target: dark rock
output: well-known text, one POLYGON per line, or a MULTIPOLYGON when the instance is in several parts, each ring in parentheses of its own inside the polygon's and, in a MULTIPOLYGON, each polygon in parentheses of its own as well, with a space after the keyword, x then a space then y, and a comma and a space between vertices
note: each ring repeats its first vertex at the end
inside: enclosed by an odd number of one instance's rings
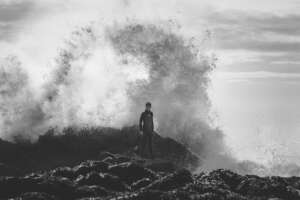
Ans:
POLYGON ((47 194, 48 193, 38 192, 28 192, 23 194, 19 197, 15 199, 26 200, 56 200, 57 198, 55 196, 47 194))
POLYGON ((155 161, 145 164, 145 167, 150 169, 156 172, 174 172, 176 170, 176 166, 172 162, 163 160, 158 160, 160 161, 155 161))
POLYGON ((102 160, 102 161, 109 164, 116 164, 114 158, 110 157, 108 157, 102 160))
POLYGON ((125 194, 121 194, 114 196, 116 197, 111 198, 111 200, 169 200, 166 198, 161 198, 163 192, 154 190, 150 190, 146 191, 142 191, 135 193, 125 194))
POLYGON ((89 167, 84 163, 83 163, 79 165, 74 167, 73 170, 76 176, 82 175, 86 175, 87 173, 91 172, 91 168, 89 167))
POLYGON ((76 167, 74 167, 74 171, 75 171, 77 175, 84 175, 88 173, 93 171, 100 172, 106 172, 108 168, 109 164, 105 162, 101 161, 93 160, 90 160, 83 162, 79 165, 76 167))
POLYGON ((67 178, 72 179, 76 177, 76 173, 69 167, 61 167, 57 168, 53 170, 52 171, 52 175, 54 176, 63 177, 67 178))
POLYGON ((0 176, 16 176, 21 174, 20 170, 14 167, 9 166, 2 163, 0 163, 0 176))
POLYGON ((107 172, 109 165, 108 163, 101 161, 91 161, 89 167, 90 167, 92 171, 101 172, 107 172))
POLYGON ((164 177, 161 179, 155 181, 150 185, 146 188, 150 189, 166 191, 181 187, 189 183, 193 182, 193 179, 191 173, 187 170, 183 169, 164 177))
POLYGON ((81 163, 73 168, 65 167, 60 167, 50 171, 38 172, 33 173, 20 177, 0 177, 0 199, 33 199, 50 200, 54 199, 63 200, 83 199, 128 200, 223 200, 300 200, 300 177, 261 177, 253 175, 247 175, 243 176, 228 170, 220 169, 209 172, 202 172, 196 175, 192 175, 188 170, 184 169, 173 171, 177 166, 162 160, 152 160, 142 159, 133 154, 132 157, 105 153, 107 159, 111 159, 112 165, 106 162, 101 161, 89 160, 81 163), (147 167, 154 169, 153 171, 147 167))
POLYGON ((25 192, 29 192, 33 191, 37 188, 38 184, 40 181, 40 179, 36 178, 9 177, 1 177, 0 180, 0 187, 2 192, 0 193, 0 197, 12 197, 18 195, 19 195, 25 192))
POLYGON ((120 156, 116 158, 115 161, 117 163, 122 163, 131 161, 131 159, 127 157, 123 156, 120 156))
POLYGON ((123 180, 128 183, 131 183, 143 178, 147 178, 154 179, 155 177, 155 173, 150 170, 139 165, 135 163, 127 162, 128 163, 123 163, 115 165, 109 167, 109 173, 111 173, 119 177, 123 180))
POLYGON ((117 157, 115 155, 109 152, 105 151, 104 152, 100 152, 99 157, 98 155, 98 159, 103 161, 104 159, 109 158, 115 159, 117 157))
POLYGON ((148 178, 144 178, 142 179, 141 179, 133 183, 131 187, 134 191, 135 190, 146 187, 147 186, 153 181, 148 178))
POLYGON ((250 176, 246 176, 246 178, 237 186, 236 191, 242 194, 249 196, 260 196, 271 197, 275 197, 292 200, 293 199, 300 199, 300 192, 291 186, 288 186, 287 182, 282 178, 278 177, 276 177, 264 178, 252 175, 250 176))
POLYGON ((92 197, 107 196, 109 193, 106 189, 100 186, 96 185, 92 185, 90 186, 86 185, 84 186, 78 187, 76 192, 76 196, 80 198, 85 197, 92 197))
POLYGON ((82 177, 82 176, 78 179, 76 180, 78 185, 98 185, 103 187, 109 190, 120 191, 125 191, 127 188, 125 184, 117 177, 109 174, 104 173, 90 172, 86 177, 82 177))
POLYGON ((76 196, 76 188, 74 183, 68 179, 67 178, 59 177, 48 177, 38 184, 36 191, 40 192, 44 192, 49 194, 54 195, 60 198, 65 199, 74 199, 76 196))
POLYGON ((217 181, 219 185, 224 185, 222 186, 227 187, 233 190, 240 184, 243 179, 243 177, 242 176, 228 170, 223 169, 219 169, 211 172, 206 176, 203 176, 202 179, 213 180, 217 181))

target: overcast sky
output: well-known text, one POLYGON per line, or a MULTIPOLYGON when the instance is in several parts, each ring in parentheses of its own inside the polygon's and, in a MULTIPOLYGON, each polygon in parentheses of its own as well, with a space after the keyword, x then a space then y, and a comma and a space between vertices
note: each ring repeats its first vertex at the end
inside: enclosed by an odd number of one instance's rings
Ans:
MULTIPOLYGON (((300 16, 299 12, 300 5, 300 1, 294 0, 288 0, 284 1, 276 0, 264 0, 256 1, 236 0, 214 1, 171 1, 169 7, 165 4, 154 1, 147 1, 140 1, 120 0, 119 2, 124 5, 124 14, 126 11, 127 7, 133 7, 137 14, 139 5, 143 9, 148 6, 150 11, 146 15, 152 12, 160 12, 158 16, 161 18, 174 18, 181 22, 193 32, 203 32, 204 29, 210 30, 214 41, 213 47, 217 54, 220 62, 219 69, 227 71, 257 71, 288 72, 300 72, 299 64, 300 60, 299 54, 300 50, 300 16)), ((77 7, 67 7, 78 0, 71 0, 63 2, 46 0, 42 1, 26 0, 0 0, 0 40, 2 45, 16 40, 18 35, 26 28, 30 27, 38 19, 49 14, 58 15, 66 9, 74 9, 81 10, 77 7)), ((88 9, 85 6, 80 12, 88 9)), ((89 0, 86 2, 94 2, 89 0)))
POLYGON ((58 48, 54 45, 50 45, 54 39, 64 34, 66 26, 76 26, 79 21, 86 22, 109 16, 106 20, 113 19, 123 16, 134 18, 150 20, 175 20, 186 34, 202 37, 206 33, 211 37, 210 50, 214 52, 218 58, 217 68, 212 80, 212 99, 215 110, 219 116, 219 124, 224 130, 232 149, 237 152, 243 157, 259 160, 262 155, 272 150, 274 146, 280 146, 279 154, 285 154, 282 149, 288 148, 287 152, 296 152, 289 155, 299 158, 298 149, 300 141, 300 94, 300 0, 205 0, 201 1, 193 0, 162 1, 154 0, 145 1, 139 0, 101 1, 57 0, 0 0, 0 58, 12 53, 17 53, 25 58, 36 57, 32 62, 47 63, 43 52, 49 51, 48 56, 58 48), (263 145, 273 137, 270 147, 263 145), (36 33, 36 26, 40 27, 36 33))

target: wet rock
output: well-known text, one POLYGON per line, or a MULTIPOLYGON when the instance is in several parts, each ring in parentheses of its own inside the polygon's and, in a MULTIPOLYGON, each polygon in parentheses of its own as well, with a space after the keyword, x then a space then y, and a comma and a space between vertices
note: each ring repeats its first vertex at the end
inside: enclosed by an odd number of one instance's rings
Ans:
POLYGON ((156 172, 174 172, 176 169, 176 167, 173 162, 161 160, 160 161, 156 161, 152 162, 146 164, 145 167, 150 169, 156 172))
POLYGON ((106 163, 113 164, 115 164, 114 158, 110 157, 108 157, 102 160, 102 161, 106 163))
POLYGON ((71 169, 73 168, 67 167, 61 167, 54 169, 51 174, 54 176, 63 177, 67 178, 72 179, 76 177, 76 173, 73 173, 75 172, 71 169))
POLYGON ((104 159, 109 158, 114 159, 117 157, 115 155, 109 152, 105 151, 104 152, 100 152, 99 157, 98 155, 98 159, 103 161, 104 159))
POLYGON ((155 181, 150 185, 146 188, 150 189, 166 191, 181 187, 189 183, 193 182, 193 179, 191 174, 188 170, 184 169, 183 169, 164 177, 161 179, 155 181))
POLYGON ((228 170, 223 169, 219 169, 211 172, 206 176, 204 176, 200 179, 207 181, 211 181, 213 180, 218 183, 219 186, 225 188, 229 188, 232 190, 233 190, 240 184, 243 179, 243 177, 242 176, 228 170))
POLYGON ((152 180, 148 178, 144 178, 142 179, 141 179, 133 183, 131 187, 134 191, 135 190, 146 187, 147 186, 152 182, 152 180))
POLYGON ((131 161, 131 159, 127 157, 123 156, 120 156, 116 158, 115 161, 117 163, 122 163, 131 161))
POLYGON ((138 180, 143 178, 147 178, 154 179, 155 177, 155 173, 150 170, 139 165, 135 163, 127 162, 128 163, 123 163, 115 165, 109 167, 109 173, 113 174, 117 176, 123 180, 128 183, 132 183, 138 180))
POLYGON ((40 182, 35 190, 39 192, 43 192, 48 194, 56 196, 63 199, 74 199, 76 196, 76 188, 74 183, 68 179, 67 178, 59 177, 49 177, 40 182))
POLYGON ((161 198, 163 192, 154 190, 149 190, 147 191, 142 191, 135 193, 125 194, 121 194, 114 197, 110 198, 110 200, 169 200, 166 198, 161 198))
POLYGON ((161 160, 157 161, 142 159, 134 155, 132 159, 128 155, 124 156, 107 153, 102 157, 108 156, 104 159, 111 159, 113 164, 101 161, 89 160, 81 163, 73 168, 65 167, 60 167, 49 171, 32 173, 22 177, 0 177, 0 199, 48 199, 71 200, 75 199, 136 200, 209 200, 300 200, 300 177, 261 177, 253 175, 249 175, 243 176, 228 170, 220 169, 209 172, 202 172, 196 175, 192 175, 188 170, 184 169, 173 171, 173 165, 165 161, 161 160), (154 169, 150 171, 147 167, 154 169))
POLYGON ((91 161, 89 167, 90 167, 92 171, 101 172, 107 172, 109 165, 108 163, 101 161, 91 161))
POLYGON ((87 197, 92 197, 107 196, 109 193, 106 189, 102 187, 97 185, 93 185, 89 186, 88 185, 84 185, 77 188, 76 195, 78 198, 87 197))
POLYGON ((98 185, 103 187, 109 190, 120 191, 125 191, 127 188, 127 186, 122 182, 120 178, 117 177, 106 173, 102 173, 92 172, 83 177, 83 176, 80 177, 76 180, 78 185, 98 185))
POLYGON ((31 178, 13 177, 1 177, 0 180, 0 188, 2 192, 0 192, 0 197, 4 198, 5 197, 11 197, 22 194, 22 193, 27 192, 33 191, 37 188, 38 184, 40 181, 40 179, 31 178))
POLYGON ((83 162, 79 165, 75 167, 74 168, 75 173, 78 175, 84 175, 88 173, 93 171, 100 172, 106 172, 108 168, 109 164, 105 162, 101 161, 93 160, 89 160, 84 162, 83 162))
POLYGON ((74 167, 73 170, 76 176, 82 175, 86 175, 87 173, 91 172, 91 168, 89 167, 84 163, 83 163, 79 165, 74 167))
POLYGON ((14 199, 19 200, 55 200, 58 198, 52 195, 46 194, 48 193, 38 192, 28 192, 23 194, 19 197, 14 199))
POLYGON ((297 189, 293 188, 293 187, 288 185, 286 181, 279 177, 262 178, 257 176, 251 175, 252 176, 249 175, 237 186, 236 191, 242 194, 249 196, 260 196, 271 197, 275 197, 292 200, 293 199, 300 199, 300 194, 297 189))
POLYGON ((0 163, 0 176, 16 176, 20 174, 20 170, 14 167, 9 166, 2 163, 0 163))

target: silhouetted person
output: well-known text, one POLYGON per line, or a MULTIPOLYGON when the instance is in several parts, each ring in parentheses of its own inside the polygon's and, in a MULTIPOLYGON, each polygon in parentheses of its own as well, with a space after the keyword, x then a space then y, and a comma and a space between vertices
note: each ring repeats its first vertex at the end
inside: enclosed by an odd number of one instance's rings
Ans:
POLYGON ((149 151, 151 158, 153 158, 152 145, 152 139, 154 128, 153 118, 153 114, 151 110, 151 103, 147 101, 145 111, 141 114, 140 118, 139 123, 140 132, 142 132, 142 136, 140 150, 140 155, 143 156, 145 155, 145 150, 147 145, 149 147, 149 151))

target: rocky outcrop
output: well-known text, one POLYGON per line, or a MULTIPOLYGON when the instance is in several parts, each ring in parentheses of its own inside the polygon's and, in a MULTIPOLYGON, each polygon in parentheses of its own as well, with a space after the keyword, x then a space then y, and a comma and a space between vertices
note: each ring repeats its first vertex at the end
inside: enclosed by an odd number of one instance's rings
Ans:
POLYGON ((131 157, 117 154, 113 154, 106 152, 102 152, 99 156, 99 160, 89 160, 81 163, 73 167, 61 167, 48 171, 32 173, 19 177, 0 177, 0 199, 21 199, 27 200, 32 199, 49 200, 88 199, 149 200, 227 200, 245 200, 249 199, 254 200, 296 200, 300 199, 300 177, 261 177, 253 175, 247 175, 243 176, 224 169, 215 170, 210 172, 202 172, 198 174, 192 174, 188 169, 178 169, 166 170, 167 166, 174 166, 169 163, 164 163, 160 160, 149 160, 140 158, 136 156, 131 157), (154 171, 148 167, 155 165, 154 171), (161 165, 162 170, 158 169, 161 165))
MULTIPOLYGON (((51 129, 45 134, 40 136, 38 140, 34 143, 23 141, 20 143, 11 143, 0 139, 0 176, 17 176, 35 171, 52 169, 61 166, 66 166, 71 167, 85 160, 92 160, 81 164, 74 169, 74 174, 67 174, 70 170, 62 169, 57 169, 56 175, 68 178, 93 171, 100 171, 107 168, 107 164, 115 164, 129 161, 133 154, 140 142, 140 136, 138 127, 126 127, 122 129, 104 128, 85 128, 81 129, 71 128, 67 128, 61 132, 56 132, 51 129), (127 156, 117 156, 117 160, 113 154, 106 152, 112 152, 115 154, 124 154, 127 156), (100 160, 108 163, 96 163, 100 160)), ((160 168, 164 165, 166 171, 174 170, 179 167, 186 167, 190 169, 196 168, 201 161, 198 156, 190 151, 182 144, 170 138, 163 137, 155 133, 153 139, 153 146, 155 158, 161 158, 155 163, 149 163, 151 169, 160 168)))

